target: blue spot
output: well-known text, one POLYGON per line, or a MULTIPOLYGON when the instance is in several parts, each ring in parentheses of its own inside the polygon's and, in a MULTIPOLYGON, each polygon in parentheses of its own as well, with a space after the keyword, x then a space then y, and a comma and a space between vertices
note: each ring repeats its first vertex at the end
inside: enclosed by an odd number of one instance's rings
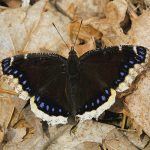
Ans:
POLYGON ((5 62, 3 65, 3 67, 5 67, 9 66, 9 62, 5 62))
POLYGON ((44 106, 44 102, 41 102, 40 107, 43 108, 44 106))
POLYGON ((141 60, 139 56, 138 56, 136 57, 135 58, 138 63, 141 63, 141 60))
POLYGON ((23 74, 20 74, 19 77, 22 78, 23 76, 23 74))
POLYGON ((146 49, 142 47, 138 47, 138 52, 142 52, 145 53, 146 51, 146 49))
POLYGON ((49 105, 46 105, 46 109, 48 112, 49 108, 49 105))
POLYGON ((19 72, 16 70, 14 70, 13 74, 17 74, 19 72))
POLYGON ((53 113, 55 110, 54 106, 51 110, 53 113))
POLYGON ((129 66, 125 64, 123 67, 126 69, 130 68, 129 67, 129 66))
POLYGON ((25 89, 30 92, 32 90, 28 87, 25 89))
POLYGON ((92 102, 92 106, 94 106, 94 102, 92 102))
POLYGON ((14 69, 9 68, 8 73, 12 73, 10 72, 14 69))
POLYGON ((4 68, 4 72, 9 71, 7 70, 11 67, 7 66, 9 67, 4 68))
POLYGON ((26 80, 21 83, 24 85, 27 83, 27 80, 26 80))
POLYGON ((137 55, 143 60, 144 60, 144 56, 140 55, 137 55))
POLYGON ((60 114, 62 111, 61 107, 58 111, 59 111, 60 114))
POLYGON ((96 103, 99 104, 100 102, 99 98, 98 100, 97 98, 96 103))
POLYGON ((118 84, 122 81, 119 79, 114 82, 117 84, 118 84))
POLYGON ((129 62, 132 66, 135 62, 133 60, 129 60, 129 62))
POLYGON ((106 99, 106 98, 103 94, 101 97, 102 101, 105 101, 106 99))
POLYGON ((87 107, 89 106, 85 105, 85 109, 89 108, 87 107))
POLYGON ((138 54, 145 55, 145 52, 144 52, 140 50, 139 52, 138 50, 138 54))
POLYGON ((124 72, 120 72, 120 74, 123 78, 125 74, 124 72))
POLYGON ((40 96, 39 95, 36 99, 37 103, 40 99, 40 96))
POLYGON ((105 92, 108 96, 110 94, 109 90, 105 89, 105 92))

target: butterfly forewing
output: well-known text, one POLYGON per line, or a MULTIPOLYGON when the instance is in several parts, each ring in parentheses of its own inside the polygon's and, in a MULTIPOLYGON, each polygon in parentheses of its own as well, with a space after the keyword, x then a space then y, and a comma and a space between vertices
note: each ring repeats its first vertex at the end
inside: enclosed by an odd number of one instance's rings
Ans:
MULTIPOLYGON (((37 110, 42 111, 38 113, 38 117, 39 117, 46 120, 44 114, 44 113, 50 116, 62 116, 67 117, 70 108, 71 107, 67 106, 67 101, 65 92, 66 80, 66 59, 58 55, 54 54, 29 54, 27 55, 20 55, 10 58, 4 59, 2 62, 2 67, 4 75, 9 76, 7 77, 13 76, 12 80, 18 79, 18 83, 13 87, 15 88, 21 85, 22 89, 22 90, 17 92, 20 93, 24 92, 28 93, 29 97, 30 98, 31 98, 31 106, 32 110, 36 112, 37 110)), ((27 97, 21 97, 24 99, 29 98, 27 97)))

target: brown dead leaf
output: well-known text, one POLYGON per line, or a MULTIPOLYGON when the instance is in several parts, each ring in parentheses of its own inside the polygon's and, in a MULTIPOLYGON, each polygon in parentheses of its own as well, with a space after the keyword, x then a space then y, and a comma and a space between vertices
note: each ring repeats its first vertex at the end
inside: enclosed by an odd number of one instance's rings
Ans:
POLYGON ((76 45, 75 48, 76 52, 77 51, 78 56, 81 56, 85 53, 91 50, 97 49, 96 48, 96 47, 94 39, 90 38, 92 39, 88 40, 88 42, 82 45, 76 45))
POLYGON ((79 123, 77 127, 76 133, 74 135, 70 135, 70 133, 69 133, 72 126, 69 125, 63 126, 60 128, 53 127, 49 128, 49 132, 51 135, 51 140, 56 143, 54 144, 50 143, 48 147, 48 149, 56 150, 61 149, 71 149, 76 147, 82 143, 88 142, 97 143, 102 143, 103 139, 108 136, 111 131, 115 128, 114 126, 100 123, 92 121, 86 121, 83 123, 79 123), (65 141, 65 145, 64 143, 65 141))
POLYGON ((10 129, 7 131, 6 138, 9 143, 13 144, 14 143, 18 143, 24 140, 23 139, 23 138, 26 134, 26 128, 21 128, 13 129, 14 128, 10 129))
POLYGON ((101 18, 104 17, 104 12, 103 14, 105 7, 106 3, 110 0, 88 0, 84 1, 80 0, 73 1, 75 0, 64 0, 66 1, 60 0, 56 0, 56 4, 55 5, 58 10, 63 14, 65 14, 73 19, 73 20, 78 18, 82 19, 81 18, 85 20, 86 19, 88 18, 97 16, 101 18))
POLYGON ((83 143, 82 143, 72 149, 73 150, 85 150, 83 149, 88 150, 103 150, 101 149, 100 148, 100 147, 98 143, 90 142, 85 142, 83 143))
POLYGON ((149 138, 146 134, 143 138, 140 138, 137 132, 127 132, 129 131, 123 133, 127 136, 127 137, 130 142, 140 149, 142 149, 147 145, 149 141, 149 138))
POLYGON ((131 18, 132 20, 132 26, 130 32, 129 30, 129 35, 132 36, 133 40, 134 42, 135 40, 134 44, 141 45, 145 46, 146 47, 150 48, 150 35, 149 37, 150 33, 150 11, 144 11, 142 15, 137 18, 138 19, 131 18))
POLYGON ((18 95, 13 91, 0 88, 0 93, 3 93, 11 95, 18 95))
MULTIPOLYGON (((9 129, 13 131, 8 131, 8 135, 10 134, 9 142, 4 145, 4 149, 36 149, 41 150, 46 148, 51 150, 60 149, 71 149, 79 147, 88 141, 90 143, 102 143, 106 137, 105 145, 110 149, 124 149, 129 147, 131 149, 137 149, 136 144, 140 147, 144 147, 147 141, 147 138, 139 144, 135 139, 129 139, 119 131, 111 136, 110 132, 116 127, 91 121, 80 123, 77 127, 77 133, 74 135, 69 135, 71 126, 69 125, 57 127, 53 127, 49 126, 50 138, 46 137, 43 132, 40 121, 31 111, 29 106, 23 110, 22 109, 25 104, 20 101, 16 101, 14 105, 12 101, 18 98, 13 98, 4 101, 0 101, 0 125, 8 127, 8 124, 15 129, 9 129), (14 113, 14 106, 17 108, 14 113)), ((52 25, 53 21, 58 28, 66 42, 70 47, 70 40, 74 41, 78 31, 80 22, 68 23, 71 21, 59 11, 45 0, 38 2, 30 7, 12 9, 0 8, 0 26, 1 30, 0 37, 0 59, 20 53, 31 52, 43 52, 51 50, 56 51, 58 50, 67 57, 68 50, 65 45, 52 25), (66 31, 69 23, 69 30, 70 39, 66 31)), ((135 36, 133 39, 134 32, 138 32, 139 25, 134 26, 136 30, 131 29, 132 33, 128 35, 124 34, 120 24, 124 19, 127 11, 127 4, 125 0, 116 0, 108 2, 110 0, 92 0, 85 2, 78 0, 78 2, 72 1, 57 1, 57 4, 68 14, 73 18, 85 18, 78 39, 77 44, 81 43, 80 39, 84 41, 83 45, 76 45, 75 48, 80 56, 88 50, 95 48, 92 38, 98 39, 102 39, 105 45, 131 44, 136 41, 135 36)), ((137 102, 136 91, 134 97, 127 98, 127 105, 135 122, 141 126, 147 134, 149 134, 148 129, 149 128, 148 121, 148 106, 144 106, 148 103, 144 96, 143 97, 144 102, 137 102)), ((132 20, 133 24, 144 21, 147 21, 145 26, 148 30, 148 20, 146 20, 146 15, 137 17, 137 20, 132 20)), ((143 95, 148 95, 146 90, 143 95)), ((144 87, 138 85, 139 89, 144 87)), ((144 32, 143 28, 139 31, 144 32)), ((3 141, 3 132, 1 138, 3 141)), ((137 138, 137 136, 133 138, 137 138)))
POLYGON ((150 92, 149 94, 150 88, 150 73, 148 70, 145 75, 141 77, 143 77, 139 82, 137 85, 137 89, 131 95, 127 96, 125 100, 127 108, 129 109, 131 116, 129 117, 133 118, 136 123, 141 126, 144 131, 150 136, 150 104, 150 100, 149 102, 150 96, 150 92))
POLYGON ((127 149, 132 150, 139 150, 131 143, 130 142, 127 138, 128 137, 124 136, 121 132, 117 132, 119 131, 115 129, 111 131, 103 142, 104 146, 102 147, 105 147, 110 150, 129 150, 127 149))
POLYGON ((3 132, 0 126, 0 143, 2 143, 4 138, 5 132, 4 134, 4 130, 3 132))
POLYGON ((67 39, 68 41, 66 29, 67 24, 70 20, 56 12, 54 8, 45 0, 36 3, 36 4, 31 7, 4 10, 1 14, 0 17, 0 26, 1 30, 0 39, 0 57, 1 59, 7 56, 10 56, 18 53, 29 52, 37 52, 41 49, 57 50, 59 47, 59 45, 63 43, 55 29, 52 25, 53 21, 58 27, 61 32, 61 33, 65 40, 67 39), (53 20, 50 19, 53 18, 53 20))
MULTIPOLYGON (((96 39, 100 39, 102 37, 102 33, 101 33, 90 25, 84 25, 84 20, 83 23, 81 26, 80 33, 79 31, 78 39, 81 39, 87 42, 89 40, 93 37, 96 39)), ((80 27, 81 21, 77 22, 78 21, 74 21, 70 23, 68 27, 68 30, 70 38, 72 41, 75 41, 77 35, 80 27)))
POLYGON ((19 0, 5 0, 5 1, 8 6, 8 7, 12 8, 16 8, 21 6, 21 1, 19 0))
POLYGON ((14 105, 12 99, 9 97, 2 97, 4 98, 0 97, 0 126, 5 129, 7 129, 8 126, 11 120, 14 110, 14 105))
POLYGON ((129 36, 125 35, 123 32, 122 27, 121 29, 120 24, 124 19, 126 14, 127 8, 127 4, 125 0, 114 0, 116 1, 112 1, 108 3, 107 4, 105 10, 105 14, 106 18, 105 19, 93 18, 88 19, 83 23, 86 25, 90 25, 101 33, 102 33, 102 40, 104 44, 104 45, 108 46, 124 44, 128 44, 132 42, 129 36))
POLYGON ((144 150, 149 150, 150 148, 150 143, 143 149, 144 150))

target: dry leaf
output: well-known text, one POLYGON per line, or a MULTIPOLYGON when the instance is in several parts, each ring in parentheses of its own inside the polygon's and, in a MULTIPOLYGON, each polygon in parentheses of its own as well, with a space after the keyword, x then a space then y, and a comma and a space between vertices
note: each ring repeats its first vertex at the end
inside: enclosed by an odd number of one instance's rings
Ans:
MULTIPOLYGON (((52 25, 53 21, 58 28, 69 47, 76 37, 80 24, 79 20, 76 22, 70 23, 69 18, 80 18, 84 18, 82 27, 78 37, 79 39, 75 48, 77 51, 79 56, 87 51, 95 48, 95 44, 93 44, 93 39, 102 39, 104 45, 110 45, 139 43, 149 47, 149 23, 149 12, 145 11, 141 16, 137 16, 136 20, 132 17, 132 26, 128 35, 124 34, 120 25, 125 19, 127 11, 128 5, 125 0, 116 0, 112 1, 106 0, 92 0, 84 2, 79 0, 75 2, 73 1, 56 1, 56 4, 65 12, 62 12, 45 0, 41 0, 30 7, 11 9, 7 9, 3 7, 0 7, 0 26, 1 30, 0 37, 0 59, 20 53, 31 52, 47 52, 60 50, 60 53, 67 57, 68 51, 69 51, 52 25), (83 40, 83 45, 78 45, 81 41, 83 40), (69 33, 66 32, 69 27, 69 33), (68 14, 68 17, 63 14, 68 14)), ((11 99, 5 97, 5 99, 0 99, 0 126, 2 129, 2 133, 0 129, 0 141, 3 141, 4 135, 4 129, 8 128, 7 136, 8 138, 3 148, 4 150, 17 149, 27 150, 30 149, 36 149, 40 150, 47 149, 51 150, 60 149, 86 149, 88 147, 96 148, 105 141, 105 146, 110 149, 131 149, 144 148, 149 140, 147 136, 141 141, 139 141, 138 132, 134 134, 126 134, 127 138, 121 131, 116 130, 114 126, 91 121, 87 121, 83 123, 79 123, 75 135, 70 135, 71 125, 58 126, 50 127, 48 128, 50 137, 45 136, 43 132, 41 123, 40 122, 31 111, 29 106, 23 110, 25 102, 18 101, 16 97, 11 99), (17 109, 13 110, 15 106, 17 109)), ((131 114, 131 116, 137 124, 141 126, 149 136, 149 104, 148 106, 149 94, 147 89, 149 86, 149 78, 147 74, 137 85, 138 89, 132 95, 128 96, 126 100, 127 106, 131 114)), ((123 110, 117 109, 118 113, 123 110)))
POLYGON ((15 129, 10 129, 7 131, 6 138, 9 143, 9 144, 18 143, 22 142, 23 140, 23 138, 26 134, 26 128, 19 128, 15 129))
POLYGON ((136 42, 133 44, 141 45, 146 46, 144 47, 150 48, 150 31, 149 26, 150 28, 150 11, 144 11, 143 14, 136 19, 133 18, 132 22, 132 26, 130 31, 129 34, 129 35, 133 37, 133 40, 136 42))
POLYGON ((82 149, 89 150, 101 150, 99 144, 98 143, 90 142, 85 142, 83 143, 82 143, 72 149, 73 150, 84 150, 82 149))
POLYGON ((146 135, 145 134, 144 138, 140 138, 136 132, 128 131, 130 132, 126 131, 128 132, 125 132, 125 134, 130 142, 140 149, 142 149, 147 145, 149 141, 149 137, 146 135))
POLYGON ((62 43, 63 43, 55 29, 52 25, 53 21, 58 27, 62 34, 62 35, 67 42, 67 36, 66 28, 68 21, 70 20, 65 17, 64 17, 59 13, 57 13, 53 7, 49 5, 47 1, 43 0, 38 2, 34 5, 32 7, 26 8, 9 9, 2 12, 1 11, 0 18, 0 26, 1 30, 0 39, 0 49, 1 49, 0 53, 1 59, 4 57, 13 55, 18 53, 29 52, 37 52, 41 49, 57 50, 62 43), (53 18, 53 20, 50 19, 53 18))
POLYGON ((51 142, 48 148, 50 150, 67 149, 71 149, 76 147, 82 143, 87 142, 102 143, 103 139, 105 139, 105 137, 116 127, 109 125, 100 123, 92 121, 86 121, 83 123, 79 123, 77 127, 77 129, 75 135, 70 135, 70 130, 71 126, 70 125, 64 126, 61 127, 56 130, 56 127, 51 127, 49 131, 52 136, 51 137, 51 141, 55 142, 52 144, 51 142), (65 145, 64 143, 65 141, 65 145))
MULTIPOLYGON (((126 14, 127 8, 127 4, 125 0, 117 0, 107 3, 105 10, 106 19, 92 18, 88 19, 84 22, 87 26, 88 23, 90 25, 99 31, 103 36, 102 35, 102 40, 104 44, 104 45, 108 46, 124 44, 128 44, 130 39, 130 37, 124 34, 122 28, 121 29, 120 24, 124 19, 126 14)), ((131 41, 130 42, 131 44, 131 41)))
POLYGON ((0 130, 0 143, 2 143, 4 138, 5 133, 3 133, 5 132, 1 130, 1 127, 0 130))
POLYGON ((148 70, 145 75, 143 75, 141 79, 137 85, 137 88, 131 95, 127 96, 125 101, 126 103, 126 105, 129 110, 131 115, 130 117, 133 118, 136 123, 141 126, 146 133, 147 134, 150 136, 150 104, 150 100, 149 102, 150 96, 150 73, 148 70))
POLYGON ((104 13, 103 12, 105 8, 106 3, 110 0, 88 0, 84 1, 80 0, 73 1, 75 0, 56 0, 56 5, 55 3, 56 9, 57 7, 59 11, 64 14, 65 12, 65 14, 73 19, 77 18, 84 19, 84 20, 90 17, 92 17, 97 16, 101 18, 104 17, 104 13))
POLYGON ((14 110, 14 105, 12 99, 9 97, 2 97, 4 98, 0 97, 0 127, 4 128, 4 130, 7 129, 8 126, 11 120, 14 110))
POLYGON ((100 39, 102 36, 102 34, 97 30, 92 27, 93 26, 88 25, 84 25, 84 20, 82 26, 81 23, 81 21, 77 22, 78 21, 74 21, 70 23, 68 27, 69 31, 69 35, 72 41, 75 41, 77 35, 77 33, 78 35, 78 39, 81 39, 87 42, 89 40, 93 37, 96 39, 100 39), (79 31, 79 27, 80 29, 80 32, 79 31), (80 28, 80 24, 81 26, 81 28, 80 28), (78 32, 80 33, 79 34, 78 34, 78 32))
POLYGON ((128 137, 125 137, 121 132, 117 132, 119 131, 115 129, 111 131, 108 135, 104 141, 104 147, 105 147, 110 150, 139 150, 126 138, 128 137))

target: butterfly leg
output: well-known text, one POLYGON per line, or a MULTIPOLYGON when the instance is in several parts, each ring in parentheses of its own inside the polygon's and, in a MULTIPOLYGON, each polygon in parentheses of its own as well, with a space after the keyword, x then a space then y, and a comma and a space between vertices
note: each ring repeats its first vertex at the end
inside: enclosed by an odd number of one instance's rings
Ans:
POLYGON ((74 136, 77 130, 77 126, 80 120, 78 119, 80 118, 76 118, 76 121, 75 126, 74 124, 70 130, 70 135, 72 135, 73 134, 74 136))

